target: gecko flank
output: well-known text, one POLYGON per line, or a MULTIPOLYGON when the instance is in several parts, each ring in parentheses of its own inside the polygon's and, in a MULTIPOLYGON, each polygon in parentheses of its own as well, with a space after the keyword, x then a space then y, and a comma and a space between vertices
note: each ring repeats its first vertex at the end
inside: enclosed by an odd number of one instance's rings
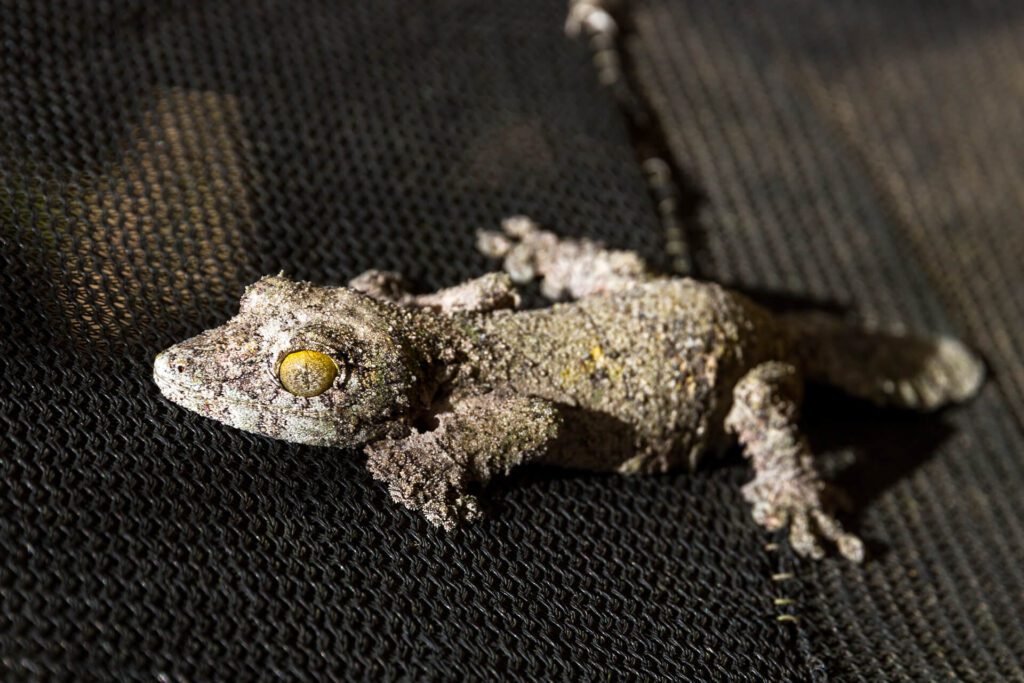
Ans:
POLYGON ((386 483, 393 498, 447 529, 480 516, 480 506, 470 491, 519 465, 532 462, 589 470, 647 474, 696 465, 701 457, 739 443, 756 473, 743 492, 758 523, 771 530, 788 525, 792 548, 805 556, 822 557, 826 540, 852 561, 862 560, 863 544, 832 517, 830 497, 797 426, 804 380, 822 382, 883 405, 928 411, 970 397, 983 382, 983 366, 961 343, 946 337, 921 338, 862 331, 823 315, 775 315, 715 284, 655 277, 636 253, 608 250, 591 241, 560 239, 523 217, 506 219, 503 232, 481 232, 478 246, 487 254, 504 260, 504 270, 426 296, 409 293, 396 273, 370 270, 343 287, 322 287, 277 276, 263 278, 245 291, 237 317, 163 352, 155 360, 153 377, 166 398, 200 414, 238 428, 289 441, 331 447, 365 446, 370 473, 386 483), (552 307, 519 312, 515 284, 537 278, 552 307))

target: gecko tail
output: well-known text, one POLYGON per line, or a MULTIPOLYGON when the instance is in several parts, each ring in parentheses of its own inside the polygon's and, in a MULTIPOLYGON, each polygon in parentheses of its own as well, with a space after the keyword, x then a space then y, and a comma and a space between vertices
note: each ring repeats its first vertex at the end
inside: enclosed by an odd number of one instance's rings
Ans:
POLYGON ((802 367, 810 380, 834 386, 849 394, 885 406, 895 406, 926 412, 969 399, 977 393, 985 378, 985 365, 979 357, 958 340, 947 336, 925 337, 864 330, 819 312, 784 315, 784 326, 795 334, 795 345, 802 367))

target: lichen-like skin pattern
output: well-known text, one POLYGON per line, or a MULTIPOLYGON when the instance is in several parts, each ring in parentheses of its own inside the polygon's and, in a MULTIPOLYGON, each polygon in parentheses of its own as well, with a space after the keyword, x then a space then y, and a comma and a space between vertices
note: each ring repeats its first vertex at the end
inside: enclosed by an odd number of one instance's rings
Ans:
POLYGON ((928 411, 972 396, 983 382, 983 363, 954 339, 907 337, 860 330, 821 314, 775 316, 740 295, 706 282, 655 277, 636 253, 606 249, 592 241, 561 239, 521 216, 504 220, 502 232, 482 232, 480 250, 504 261, 504 270, 428 295, 411 294, 396 273, 370 270, 343 287, 321 287, 275 275, 247 287, 237 317, 157 355, 153 378, 168 400, 237 428, 297 443, 338 447, 365 446, 370 473, 386 483, 393 498, 446 529, 481 516, 481 506, 472 491, 521 464, 535 462, 586 470, 643 473, 695 466, 704 454, 719 452, 738 442, 753 464, 756 476, 743 490, 758 523, 772 530, 788 525, 790 542, 799 554, 822 558, 824 541, 833 542, 844 557, 860 562, 864 547, 832 517, 829 493, 797 428, 804 379, 828 383, 876 403, 928 411), (540 310, 520 311, 515 285, 537 278, 545 295, 559 303, 540 310), (302 389, 292 394, 280 380, 283 359, 302 389))

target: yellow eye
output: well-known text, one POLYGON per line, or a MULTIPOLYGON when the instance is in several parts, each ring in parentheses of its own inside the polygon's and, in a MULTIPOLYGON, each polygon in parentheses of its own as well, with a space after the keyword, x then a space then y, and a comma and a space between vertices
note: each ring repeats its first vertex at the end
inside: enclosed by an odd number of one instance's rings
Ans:
POLYGON ((338 368, 332 358, 325 354, 316 351, 302 350, 288 354, 281 363, 279 369, 279 378, 282 385, 288 392, 301 397, 311 397, 316 396, 324 392, 332 386, 338 374, 338 368))

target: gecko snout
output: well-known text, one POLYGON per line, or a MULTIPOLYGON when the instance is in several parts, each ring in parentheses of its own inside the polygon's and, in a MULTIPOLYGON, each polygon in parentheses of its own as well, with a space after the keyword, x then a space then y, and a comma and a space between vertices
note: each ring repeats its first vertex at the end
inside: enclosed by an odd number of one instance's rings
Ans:
POLYGON ((187 366, 184 360, 177 357, 169 351, 164 351, 156 355, 154 362, 154 375, 170 376, 183 373, 187 370, 187 366))
POLYGON ((170 398, 177 395, 190 384, 190 367, 187 359, 175 352, 173 348, 157 354, 153 362, 153 378, 162 393, 170 398))

